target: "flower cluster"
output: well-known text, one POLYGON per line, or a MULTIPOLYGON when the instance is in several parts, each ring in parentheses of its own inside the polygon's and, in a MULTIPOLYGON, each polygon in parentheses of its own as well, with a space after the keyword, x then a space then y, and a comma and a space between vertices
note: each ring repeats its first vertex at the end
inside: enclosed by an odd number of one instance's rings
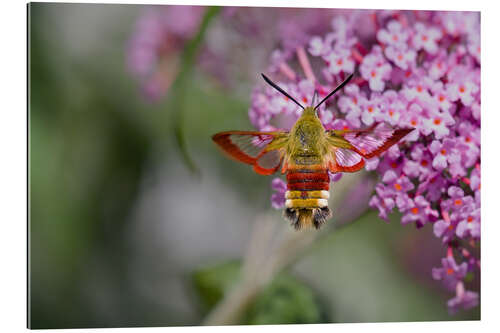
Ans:
POLYGON ((163 96, 175 78, 179 65, 179 55, 186 42, 195 35, 205 8, 196 6, 164 6, 147 8, 138 20, 128 45, 127 62, 129 70, 137 77, 146 96, 152 100, 156 100, 163 96))
MULTIPOLYGON (((440 238, 447 250, 441 267, 433 270, 433 277, 444 282, 444 286, 457 295, 448 302, 449 311, 453 313, 460 308, 466 309, 478 305, 478 292, 466 290, 466 282, 480 272, 479 250, 480 230, 480 26, 479 13, 463 12, 354 11, 332 19, 332 30, 311 38, 306 47, 297 46, 292 56, 282 57, 280 50, 273 53, 270 70, 285 90, 307 104, 316 89, 322 97, 333 89, 347 74, 356 73, 354 78, 336 98, 332 98, 317 112, 326 129, 355 129, 369 126, 376 122, 384 122, 399 128, 416 128, 400 144, 392 147, 381 156, 367 161, 367 169, 376 171, 381 178, 369 203, 371 207, 378 209, 380 218, 386 219, 396 207, 402 215, 401 224, 414 223, 417 228, 431 223, 435 236, 440 238), (294 60, 301 66, 303 74, 299 74, 291 64, 294 60), (321 73, 318 79, 314 73, 321 73)), ((258 130, 289 129, 301 114, 296 106, 271 88, 258 86, 254 91, 249 116, 252 123, 258 130)), ((271 184, 276 191, 272 198, 273 207, 282 207, 285 184, 278 178, 271 184)))
MULTIPOLYGON (((338 10, 330 9, 267 8, 235 7, 224 7, 205 38, 196 64, 207 74, 214 78, 228 88, 236 85, 229 83, 233 77, 255 76, 255 72, 263 66, 269 54, 261 54, 276 45, 281 45, 280 56, 275 53, 274 57, 288 56, 298 47, 307 44, 311 36, 328 28, 330 20, 338 10), (248 65, 257 62, 257 68, 248 65), (244 68, 248 68, 245 74, 244 68)), ((150 101, 156 101, 164 97, 176 77, 179 67, 181 53, 188 41, 194 37, 202 20, 206 7, 200 6, 155 6, 146 8, 137 21, 127 48, 127 61, 128 69, 139 81, 143 92, 150 101)))

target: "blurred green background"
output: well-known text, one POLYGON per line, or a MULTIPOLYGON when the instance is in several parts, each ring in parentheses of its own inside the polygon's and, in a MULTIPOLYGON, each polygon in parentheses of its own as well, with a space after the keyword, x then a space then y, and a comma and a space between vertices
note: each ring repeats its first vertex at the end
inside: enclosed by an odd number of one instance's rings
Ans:
MULTIPOLYGON (((257 175, 248 167, 226 159, 211 142, 210 136, 218 131, 234 129, 252 130, 247 114, 252 86, 259 80, 258 73, 238 86, 248 94, 233 94, 194 68, 186 87, 189 94, 180 116, 167 99, 151 104, 139 92, 138 85, 125 66, 126 44, 144 6, 34 3, 29 6, 30 67, 29 140, 30 144, 29 323, 32 328, 54 328, 199 325, 210 310, 238 280, 240 264, 257 214, 271 215, 273 223, 286 224, 279 212, 270 208, 270 178, 257 175), (175 138, 176 125, 180 122, 186 148, 200 172, 194 173, 187 167, 175 138)), ((399 224, 397 215, 389 225, 380 220, 373 211, 349 225, 326 235, 263 290, 247 309, 240 322, 254 324, 281 323, 411 321, 479 319, 479 308, 453 316, 447 314, 446 299, 453 297, 431 278, 431 268, 438 265, 445 251, 429 225, 421 230, 399 224)))

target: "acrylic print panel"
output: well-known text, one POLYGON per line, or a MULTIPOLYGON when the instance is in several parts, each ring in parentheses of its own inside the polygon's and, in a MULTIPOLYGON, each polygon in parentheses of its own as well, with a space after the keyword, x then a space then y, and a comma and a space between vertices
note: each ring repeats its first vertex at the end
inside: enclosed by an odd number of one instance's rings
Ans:
MULTIPOLYGON (((480 14, 475 12, 333 9, 34 3, 29 5, 29 136, 30 148, 29 327, 48 328, 377 322, 480 320, 480 67, 480 14), (351 164, 365 159, 364 169, 357 172, 328 173, 322 163, 328 156, 319 154, 313 174, 299 178, 298 158, 287 158, 288 133, 304 113, 301 107, 262 80, 261 72, 303 106, 310 106, 315 90, 321 100, 351 73, 353 79, 312 113, 331 136, 328 149, 340 145, 351 164), (274 149, 272 168, 279 162, 295 167, 295 174, 257 175, 250 166, 226 158, 209 138, 222 131, 274 132, 244 141, 237 149, 274 149), (288 199, 293 203, 327 204, 332 213, 318 229, 295 229, 282 216, 288 199), (353 153, 351 142, 359 151, 377 148, 399 128, 414 128, 408 135, 397 139, 387 151, 367 159, 353 153), (300 184, 326 182, 329 191, 288 191, 291 182, 300 178, 300 184)), ((306 131, 302 145, 313 146, 319 142, 306 131)))

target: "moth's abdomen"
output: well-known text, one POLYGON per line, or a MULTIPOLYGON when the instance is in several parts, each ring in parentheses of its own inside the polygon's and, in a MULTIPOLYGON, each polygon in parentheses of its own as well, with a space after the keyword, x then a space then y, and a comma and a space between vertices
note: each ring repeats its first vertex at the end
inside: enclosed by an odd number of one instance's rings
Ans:
POLYGON ((286 208, 320 208, 328 205, 329 191, 329 177, 326 170, 316 171, 304 169, 299 171, 292 171, 288 173, 286 177, 287 181, 286 204, 286 208))
POLYGON ((325 169, 311 168, 302 168, 289 170, 286 177, 287 181, 287 190, 285 194, 286 201, 285 204, 286 208, 285 215, 294 225, 298 229, 307 226, 314 226, 317 228, 331 216, 328 206, 329 192, 329 177, 328 173, 325 169))

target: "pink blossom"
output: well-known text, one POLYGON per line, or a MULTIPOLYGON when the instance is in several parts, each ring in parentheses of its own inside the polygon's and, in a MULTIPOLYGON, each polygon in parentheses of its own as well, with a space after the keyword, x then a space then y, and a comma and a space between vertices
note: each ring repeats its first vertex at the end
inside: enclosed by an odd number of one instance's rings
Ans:
POLYGON ((423 49, 429 53, 433 54, 437 53, 438 49, 438 41, 442 38, 442 34, 441 30, 435 27, 429 27, 420 22, 415 24, 415 33, 412 39, 412 42, 416 50, 420 50, 423 49))
POLYGON ((388 213, 392 211, 395 206, 395 202, 392 198, 386 197, 373 196, 370 200, 369 204, 371 208, 372 207, 377 208, 379 211, 379 217, 385 220, 387 220, 388 216, 388 213))
POLYGON ((447 243, 452 240, 455 234, 456 227, 458 223, 457 219, 456 214, 451 214, 450 218, 446 219, 441 219, 435 222, 433 226, 433 231, 436 237, 441 238, 443 243, 447 243))
POLYGON ((392 46, 399 49, 402 45, 406 45, 409 35, 408 31, 404 28, 400 22, 395 20, 391 20, 387 25, 387 29, 380 29, 377 33, 377 39, 381 42, 388 45, 388 46, 392 46))
POLYGON ((457 226, 456 232, 457 236, 461 238, 465 238, 468 236, 475 238, 480 238, 480 220, 481 218, 480 213, 480 209, 476 208, 475 204, 471 204, 463 208, 461 214, 461 218, 457 226))
POLYGON ((433 60, 429 62, 425 62, 424 64, 427 68, 429 75, 432 79, 437 80, 445 76, 448 70, 450 58, 453 59, 453 57, 450 57, 446 51, 446 50, 441 49, 438 54, 433 60))
POLYGON ((448 289, 455 290, 457 283, 462 280, 465 276, 467 272, 467 264, 465 263, 458 265, 452 255, 447 257, 441 260, 442 268, 433 268, 432 271, 433 278, 437 280, 443 280, 448 289))
POLYGON ((460 163, 460 157, 458 152, 455 146, 455 141, 449 139, 445 139, 442 144, 440 141, 434 140, 429 147, 429 149, 435 156, 432 163, 433 167, 438 170, 442 170, 446 168, 449 164, 456 163, 460 163))
POLYGON ((323 57, 327 62, 329 64, 328 69, 332 74, 337 75, 342 71, 346 73, 353 73, 355 64, 351 56, 349 51, 341 49, 341 50, 334 51, 323 57))
POLYGON ((455 106, 448 93, 444 87, 443 82, 439 81, 431 88, 432 92, 432 96, 436 104, 440 109, 442 111, 448 113, 450 113, 455 110, 452 108, 455 106))
POLYGON ((434 210, 430 207, 430 203, 422 196, 417 196, 414 200, 410 199, 409 205, 405 213, 402 218, 401 223, 406 224, 410 222, 417 222, 421 225, 423 225, 430 221, 438 217, 438 212, 434 210))
POLYGON ((424 126, 429 129, 434 133, 434 137, 439 140, 444 138, 449 135, 450 131, 449 127, 455 124, 453 117, 447 112, 438 111, 436 112, 431 112, 428 119, 424 119, 424 126))
POLYGON ((404 70, 406 70, 414 66, 416 58, 416 53, 414 50, 406 48, 398 48, 391 45, 385 49, 385 54, 387 58, 391 60, 399 67, 404 70))
POLYGON ((382 119, 382 111, 379 106, 380 96, 372 95, 372 98, 368 100, 367 99, 363 99, 360 106, 361 110, 361 119, 364 124, 369 126, 373 124, 373 123, 382 119))
POLYGON ((392 68, 390 64, 386 61, 382 54, 380 47, 374 46, 371 53, 363 58, 363 61, 360 66, 360 70, 361 74, 369 83, 370 89, 374 91, 382 91, 385 86, 385 82, 390 76, 392 68))
POLYGON ((311 55, 316 56, 320 56, 328 54, 331 50, 331 40, 330 40, 326 38, 324 39, 318 36, 313 36, 309 42, 309 46, 308 50, 311 55))
POLYGON ((453 314, 457 312, 459 308, 469 309, 478 305, 478 293, 471 291, 465 290, 464 285, 462 281, 457 283, 456 292, 456 296, 448 301, 448 308, 450 313, 453 314))
POLYGON ((284 207, 285 203, 285 194, 287 187, 286 188, 286 183, 280 178, 274 178, 271 184, 272 189, 276 192, 272 194, 271 200, 272 206, 272 207, 276 209, 280 209, 284 207))
POLYGON ((474 83, 469 81, 463 82, 458 82, 450 83, 447 87, 447 91, 450 97, 450 101, 455 101, 460 100, 464 105, 469 106, 473 103, 474 99, 473 95, 477 93, 479 90, 478 86, 474 83))

